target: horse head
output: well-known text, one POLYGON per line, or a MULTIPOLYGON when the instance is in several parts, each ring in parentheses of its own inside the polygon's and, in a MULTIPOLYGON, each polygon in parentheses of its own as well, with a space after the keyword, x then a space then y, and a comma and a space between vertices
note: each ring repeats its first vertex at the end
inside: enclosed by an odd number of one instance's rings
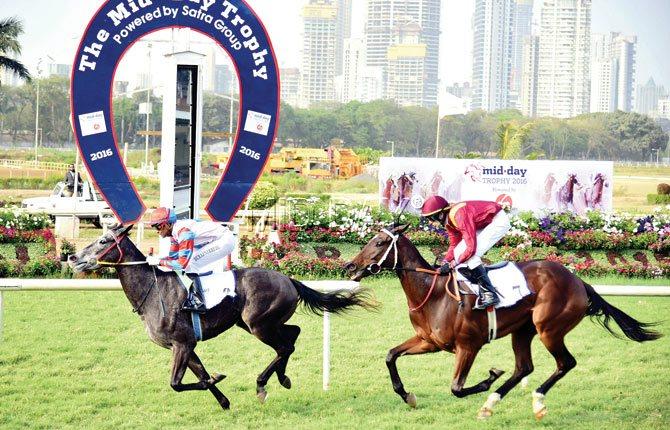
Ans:
POLYGON ((121 262, 124 257, 124 248, 121 244, 127 236, 133 225, 126 226, 120 225, 113 226, 104 234, 83 249, 75 255, 71 255, 68 260, 69 266, 76 272, 90 272, 100 269, 105 263, 114 264, 121 262))
POLYGON ((389 269, 393 269, 397 266, 398 260, 398 250, 397 243, 399 238, 402 234, 409 226, 409 224, 385 228, 372 238, 352 260, 345 264, 344 268, 351 280, 358 281, 367 276, 377 274, 384 268, 389 269))

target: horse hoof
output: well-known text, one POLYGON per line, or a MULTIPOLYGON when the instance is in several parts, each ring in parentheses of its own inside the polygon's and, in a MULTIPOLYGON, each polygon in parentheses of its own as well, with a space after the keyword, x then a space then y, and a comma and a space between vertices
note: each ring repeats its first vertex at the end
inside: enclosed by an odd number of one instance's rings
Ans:
POLYGON ((547 408, 544 403, 545 395, 537 392, 533 392, 532 395, 533 403, 532 401, 533 410, 536 420, 541 420, 547 413, 547 408))
POLYGON ((280 383, 283 387, 287 389, 291 389, 291 381, 289 377, 285 375, 283 379, 280 379, 280 383))
POLYGON ((230 403, 227 399, 224 401, 220 402, 220 406, 225 410, 229 410, 230 408, 230 403))
POLYGON ((494 368, 491 368, 489 372, 490 372, 490 376, 494 378, 495 379, 497 379, 505 373, 505 371, 503 370, 498 369, 494 368))
POLYGON ((417 399, 414 393, 408 393, 406 398, 405 401, 411 408, 416 408, 417 404, 417 399))
POLYGON ((257 392, 257 397, 260 403, 263 404, 264 404, 267 398, 267 391, 263 390, 257 392))
POLYGON ((211 377, 209 381, 208 381, 210 385, 214 385, 226 378, 226 375, 223 375, 218 373, 214 373, 211 377))
POLYGON ((487 407, 482 407, 479 411, 477 415, 477 419, 484 420, 490 418, 493 414, 493 410, 487 407))

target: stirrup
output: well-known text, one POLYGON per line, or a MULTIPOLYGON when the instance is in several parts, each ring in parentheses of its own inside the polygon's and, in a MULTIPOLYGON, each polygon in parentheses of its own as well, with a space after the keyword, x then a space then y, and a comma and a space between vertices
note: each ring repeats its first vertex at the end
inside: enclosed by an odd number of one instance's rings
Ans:
POLYGON ((489 307, 489 306, 493 306, 497 305, 500 301, 496 294, 488 291, 483 291, 473 307, 473 309, 479 310, 483 310, 489 307))
POLYGON ((193 300, 187 299, 182 305, 181 309, 184 311, 200 313, 198 314, 203 314, 207 311, 205 304, 201 302, 198 300, 193 300))

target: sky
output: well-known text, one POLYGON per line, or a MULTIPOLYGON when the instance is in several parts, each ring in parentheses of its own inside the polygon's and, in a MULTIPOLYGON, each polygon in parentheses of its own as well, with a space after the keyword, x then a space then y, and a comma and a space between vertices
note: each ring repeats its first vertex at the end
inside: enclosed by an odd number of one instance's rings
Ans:
MULTIPOLYGON (((0 17, 16 16, 23 20, 25 33, 19 38, 23 48, 22 60, 34 74, 37 58, 49 56, 57 63, 72 63, 80 38, 92 16, 103 2, 97 0, 0 0, 0 17)), ((657 82, 670 89, 670 56, 667 49, 670 44, 670 0, 593 0, 592 11, 592 32, 618 31, 638 35, 637 83, 645 83, 652 75, 657 82)), ((443 84, 469 81, 471 73, 472 33, 472 14, 474 10, 474 0, 442 0, 442 24, 440 77, 443 84)), ((247 0, 248 4, 255 10, 268 29, 281 67, 299 67, 301 21, 300 10, 307 0, 247 0)), ((351 0, 354 6, 352 36, 361 36, 363 31, 365 0, 351 0)), ((133 77, 121 75, 137 71, 128 65, 119 69, 117 78, 126 79, 133 77)), ((536 20, 543 0, 535 0, 536 20)), ((126 63, 133 64, 131 57, 133 53, 129 51, 126 63)))

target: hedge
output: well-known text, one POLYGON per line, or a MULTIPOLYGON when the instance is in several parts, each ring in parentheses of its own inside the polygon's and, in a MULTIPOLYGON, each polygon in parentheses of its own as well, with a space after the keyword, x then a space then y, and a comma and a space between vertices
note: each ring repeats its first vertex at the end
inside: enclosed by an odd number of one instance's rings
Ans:
POLYGON ((648 194, 647 197, 647 202, 650 204, 670 204, 670 194, 648 194))

